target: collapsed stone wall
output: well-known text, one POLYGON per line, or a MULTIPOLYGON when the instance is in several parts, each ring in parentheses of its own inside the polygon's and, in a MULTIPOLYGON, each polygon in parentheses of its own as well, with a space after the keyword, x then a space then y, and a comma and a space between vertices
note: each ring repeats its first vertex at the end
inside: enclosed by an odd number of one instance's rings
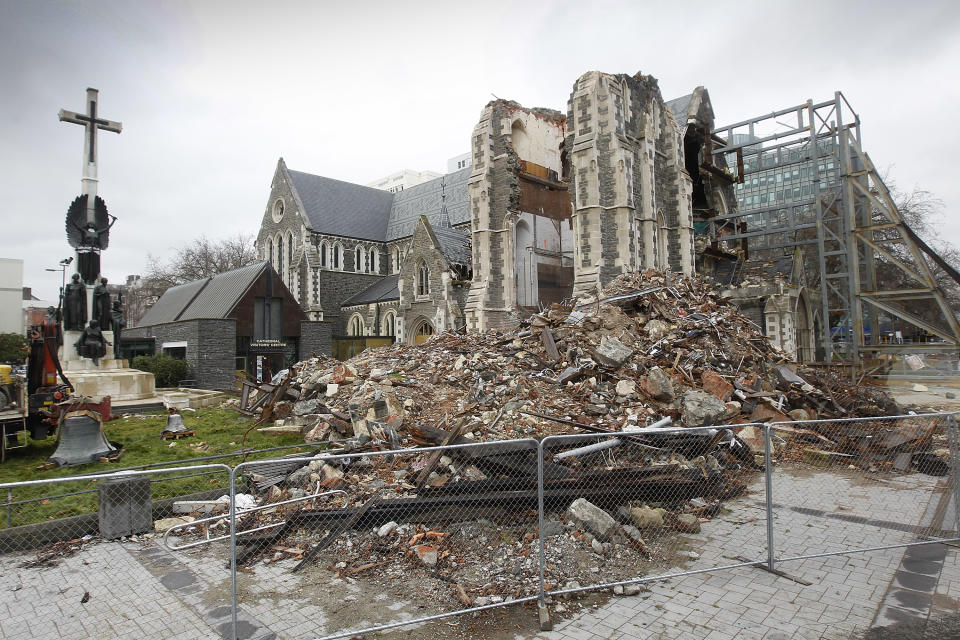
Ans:
POLYGON ((566 124, 564 114, 548 109, 527 109, 514 102, 498 99, 487 104, 474 130, 472 139, 473 171, 468 181, 468 192, 470 201, 473 256, 473 282, 467 298, 465 313, 467 329, 471 331, 506 328, 515 320, 513 314, 517 304, 515 264, 515 226, 520 210, 521 183, 520 176, 523 160, 560 174, 560 149, 566 124), (522 158, 518 152, 517 145, 527 157, 522 158), (522 135, 523 141, 513 139, 522 135))
POLYGON ((609 74, 594 71, 582 75, 575 84, 568 106, 568 131, 565 143, 571 166, 569 189, 573 203, 573 223, 575 235, 575 276, 574 295, 587 295, 622 274, 651 267, 667 267, 688 275, 693 272, 692 225, 689 195, 693 186, 690 177, 683 169, 682 128, 665 105, 655 78, 641 75, 609 74))

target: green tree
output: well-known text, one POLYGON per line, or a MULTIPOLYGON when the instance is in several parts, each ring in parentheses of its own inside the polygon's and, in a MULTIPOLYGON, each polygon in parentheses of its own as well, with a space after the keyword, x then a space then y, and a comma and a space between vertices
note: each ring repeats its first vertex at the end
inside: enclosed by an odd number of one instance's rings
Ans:
POLYGON ((4 333, 0 335, 0 362, 18 365, 23 364, 29 353, 29 349, 28 342, 25 336, 17 333, 4 333))

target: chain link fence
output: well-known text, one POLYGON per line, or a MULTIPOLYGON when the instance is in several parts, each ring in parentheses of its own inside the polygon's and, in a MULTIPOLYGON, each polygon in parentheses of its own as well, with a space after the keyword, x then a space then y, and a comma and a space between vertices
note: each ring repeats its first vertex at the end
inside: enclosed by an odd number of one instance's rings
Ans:
MULTIPOLYGON (((0 553, 37 568, 73 553, 94 537, 156 536, 181 567, 214 586, 207 599, 220 602, 216 628, 228 637, 248 620, 274 621, 281 602, 285 625, 318 638, 348 637, 517 603, 544 604, 589 589, 634 594, 642 583, 663 578, 753 565, 781 571, 813 558, 958 539, 960 445, 954 413, 858 419, 678 428, 665 424, 629 431, 373 452, 317 451, 243 462, 229 459, 0 484, 4 510, 0 515, 0 553)), ((166 561, 152 551, 140 558, 159 576, 166 561)))
POLYGON ((958 520, 958 470, 957 423, 955 414, 920 415, 776 423, 769 425, 775 464, 772 471, 772 539, 777 563, 956 539, 960 524, 958 520), (831 531, 830 535, 816 535, 816 530, 831 531))
POLYGON ((225 496, 229 490, 229 478, 224 478, 220 469, 236 465, 246 460, 272 458, 284 451, 293 451, 292 456, 310 455, 321 447, 317 445, 299 444, 153 463, 104 471, 68 474, 70 470, 79 470, 86 467, 37 468, 31 475, 38 476, 51 473, 52 477, 31 481, 0 483, 0 553, 37 547, 48 540, 57 541, 64 539, 55 532, 59 525, 63 535, 71 531, 87 531, 89 522, 95 522, 99 496, 98 481, 114 477, 124 477, 138 472, 164 470, 168 472, 147 474, 151 483, 150 498, 158 520, 172 515, 172 499, 202 499, 225 496), (43 527, 20 530, 16 528, 67 519, 65 523, 48 527, 52 533, 48 536, 40 536, 35 532, 43 527), (184 467, 178 471, 169 471, 174 467, 184 467), (212 465, 210 470, 203 465, 212 465))
POLYGON ((636 584, 684 573, 737 566, 763 561, 767 553, 763 508, 742 500, 735 503, 731 499, 745 496, 766 503, 761 468, 731 429, 721 427, 699 428, 666 428, 645 428, 615 436, 595 434, 547 437, 541 441, 541 459, 543 463, 541 545, 543 594, 557 596, 590 589, 611 588, 617 593, 637 592, 636 584), (690 538, 717 515, 736 509, 743 526, 733 533, 739 558, 715 554, 705 557, 691 546, 690 538), (691 560, 699 560, 696 570, 689 567, 691 560))
POLYGON ((3 504, 3 525, 0 529, 0 553, 37 549, 48 545, 87 539, 97 535, 111 539, 154 532, 154 522, 174 517, 189 516, 192 509, 176 503, 193 500, 213 500, 229 492, 230 467, 225 464, 173 464, 157 468, 77 475, 0 484, 0 494, 6 498, 3 504))
POLYGON ((293 613, 298 629, 316 627, 318 637, 343 637, 407 624, 413 619, 424 621, 538 598, 538 447, 536 439, 363 453, 319 454, 315 457, 244 463, 235 469, 236 484, 259 495, 308 500, 247 515, 239 512, 235 526, 236 603, 255 617, 268 616, 277 597, 276 586, 285 574, 300 573, 302 605, 293 613), (244 538, 246 530, 278 524, 272 531, 244 538), (404 603, 400 607, 371 606, 371 593, 375 600, 404 603))

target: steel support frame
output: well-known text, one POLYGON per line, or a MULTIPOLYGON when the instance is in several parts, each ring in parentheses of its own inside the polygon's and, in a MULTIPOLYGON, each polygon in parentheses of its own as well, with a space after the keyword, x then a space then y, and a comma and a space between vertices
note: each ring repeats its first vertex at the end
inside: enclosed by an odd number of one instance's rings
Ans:
MULTIPOLYGON (((816 246, 818 255, 815 285, 820 290, 821 336, 827 362, 842 358, 858 369, 862 360, 884 350, 866 342, 865 317, 876 344, 879 332, 878 317, 880 311, 945 339, 945 350, 960 350, 960 325, 943 296, 923 255, 907 233, 897 207, 868 155, 861 150, 860 119, 841 92, 835 92, 832 100, 816 103, 812 101, 714 129, 713 135, 725 142, 713 152, 719 154, 740 153, 755 160, 739 179, 760 172, 807 165, 807 178, 798 184, 811 187, 809 198, 735 212, 722 217, 722 223, 741 230, 721 238, 726 241, 770 237, 758 250, 778 252, 800 245, 816 246), (902 292, 884 289, 877 279, 878 258, 910 277, 914 284, 902 292), (932 300, 941 312, 942 327, 927 321, 894 304, 909 301, 932 300), (831 328, 839 320, 850 327, 854 344, 842 354, 834 351, 831 328), (792 222, 798 208, 811 207, 814 223, 783 226, 777 212, 786 209, 792 222), (889 252, 891 236, 906 249, 911 265, 889 252), (815 228, 816 239, 801 240, 790 233, 815 228), (800 158, 783 160, 784 151, 806 151, 800 158), (762 157, 775 153, 778 161, 772 166, 763 166, 762 157), (734 135, 746 132, 750 137, 746 142, 733 144, 734 135), (821 173, 819 164, 833 160, 833 168, 821 173), (796 123, 779 120, 795 114, 796 123), (754 223, 737 226, 753 215, 754 223), (822 179, 829 181, 826 189, 821 187, 822 179)), ((710 230, 716 230, 719 219, 711 219, 710 230)))

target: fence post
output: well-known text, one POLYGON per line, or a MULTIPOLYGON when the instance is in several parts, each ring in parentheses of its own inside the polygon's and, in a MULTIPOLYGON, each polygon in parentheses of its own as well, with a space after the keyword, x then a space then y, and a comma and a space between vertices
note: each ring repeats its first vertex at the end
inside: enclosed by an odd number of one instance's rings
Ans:
POLYGON ((229 503, 230 525, 230 565, 232 601, 231 607, 232 625, 232 640, 237 640, 238 599, 236 541, 236 499, 235 480, 238 466, 230 469, 229 487, 230 505, 229 503))
POLYGON ((955 518, 955 535, 960 537, 960 434, 958 434, 958 428, 956 414, 951 414, 947 419, 947 427, 951 462, 950 469, 954 502, 955 518))
POLYGON ((539 603, 541 607, 545 607, 545 554, 544 521, 545 517, 544 510, 544 439, 538 441, 537 474, 538 512, 538 533, 540 550, 539 557, 539 603))
POLYGON ((769 423, 764 425, 764 447, 765 469, 765 487, 767 526, 767 542, 768 546, 767 561, 767 568, 772 572, 775 568, 775 559, 774 536, 773 520, 772 477, 772 441, 771 426, 769 423))

